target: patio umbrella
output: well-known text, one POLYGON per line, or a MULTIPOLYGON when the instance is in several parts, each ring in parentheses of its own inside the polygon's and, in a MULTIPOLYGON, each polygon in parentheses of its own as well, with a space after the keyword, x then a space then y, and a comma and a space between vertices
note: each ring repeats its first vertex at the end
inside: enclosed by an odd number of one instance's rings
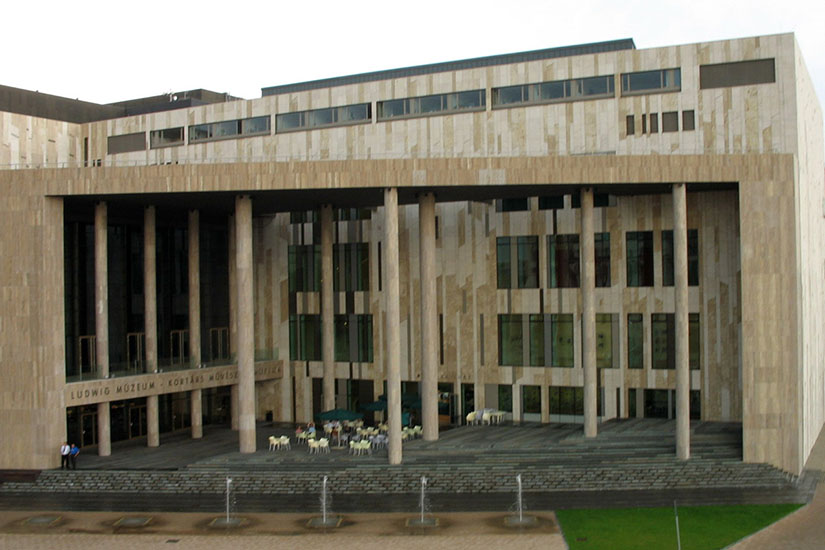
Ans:
POLYGON ((363 414, 345 409, 338 408, 318 413, 317 418, 321 420, 357 420, 363 418, 363 414))

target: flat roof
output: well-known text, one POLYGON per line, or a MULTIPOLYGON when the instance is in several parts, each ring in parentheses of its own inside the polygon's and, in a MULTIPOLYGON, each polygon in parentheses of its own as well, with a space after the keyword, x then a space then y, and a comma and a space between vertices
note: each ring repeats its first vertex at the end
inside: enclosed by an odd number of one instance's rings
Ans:
POLYGON ((430 64, 351 75, 262 88, 262 97, 346 85, 452 71, 500 65, 539 60, 635 49, 635 44, 632 38, 536 50, 430 64))

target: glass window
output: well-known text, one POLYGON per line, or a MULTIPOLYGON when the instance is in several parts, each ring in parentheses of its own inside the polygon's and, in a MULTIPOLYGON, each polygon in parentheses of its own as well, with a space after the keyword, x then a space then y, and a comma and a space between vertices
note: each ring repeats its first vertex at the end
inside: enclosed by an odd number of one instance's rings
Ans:
POLYGON ((198 125, 194 125, 189 127, 189 141, 193 142, 205 140, 211 138, 211 129, 209 124, 200 124, 198 125))
POLYGON ((662 132, 676 132, 679 130, 678 123, 678 111, 671 112, 666 112, 662 113, 662 132))
POLYGON ((651 314, 652 354, 652 369, 671 369, 675 368, 675 339, 674 314, 659 313, 651 314))
POLYGON ((288 113, 276 115, 276 133, 300 128, 304 126, 304 113, 300 112, 288 113))
POLYGON ((631 313, 627 317, 628 358, 628 368, 633 369, 642 369, 644 366, 643 351, 643 314, 631 313))
POLYGON ((677 91, 681 89, 681 76, 680 69, 670 69, 647 71, 631 73, 625 73, 621 75, 623 94, 644 93, 653 93, 659 91, 677 91))
POLYGON ((177 145, 182 145, 184 142, 184 127, 176 127, 178 128, 173 128, 151 131, 150 134, 150 148, 158 148, 177 145))
POLYGON ((333 285, 335 291, 364 291, 369 290, 369 250, 368 243, 333 244, 333 285))
POLYGON ((525 236, 521 237, 497 237, 497 280, 498 288, 538 288, 538 236, 525 236), (514 247, 516 252, 515 256, 516 264, 515 271, 512 263, 514 247), (515 275, 515 285, 513 284, 515 275))
POLYGON ((213 124, 212 137, 226 137, 238 135, 240 133, 239 128, 239 122, 237 119, 232 121, 225 121, 213 124))
POLYGON ((614 333, 616 332, 617 316, 610 314, 602 314, 595 314, 596 342, 596 363, 598 368, 612 368, 617 366, 614 360, 614 333))
POLYGON ((701 360, 700 333, 701 335, 700 320, 700 315, 697 313, 691 313, 689 316, 689 369, 696 370, 700 369, 701 360))
POLYGON ((519 366, 523 365, 523 330, 522 315, 504 314, 498 315, 499 327, 499 364, 503 366, 519 366))
POLYGON ((368 314, 341 314, 334 317, 334 331, 335 336, 334 351, 335 361, 342 362, 372 362, 373 358, 372 341, 372 316, 368 314))
POLYGON ((595 287, 611 287, 610 257, 610 232, 600 232, 594 234, 595 242, 595 287))
POLYGON ((512 386, 508 384, 506 385, 498 385, 498 410, 506 412, 512 412, 512 386))
POLYGON ((335 121, 334 116, 334 110, 330 108, 325 109, 319 109, 307 112, 307 127, 316 127, 332 125, 335 121))
POLYGON ((695 118, 693 110, 687 110, 682 112, 682 131, 691 131, 695 130, 695 118))
POLYGON ((527 99, 523 97, 524 87, 522 86, 513 86, 509 87, 499 88, 495 90, 496 104, 502 105, 521 103, 527 99))
POLYGON ((529 336, 529 366, 545 366, 545 326, 543 314, 531 314, 528 316, 529 336))
POLYGON ((518 288, 538 288, 538 236, 523 236, 517 237, 518 279, 518 288))
POLYGON ((568 234, 564 235, 548 235, 549 288, 574 288, 579 287, 580 283, 579 277, 580 269, 579 234, 568 234))
POLYGON ((564 195, 559 195, 555 196, 543 196, 539 197, 539 209, 564 209, 564 195))
POLYGON ((552 366, 571 368, 574 366, 573 327, 573 314, 550 314, 551 324, 552 354, 552 366))
POLYGON ((563 415, 580 416, 584 414, 583 399, 583 387, 556 386, 549 386, 549 411, 551 415, 563 415))
POLYGON ((446 114, 457 111, 471 109, 482 109, 485 104, 485 90, 479 90, 432 95, 401 99, 378 101, 378 120, 384 120, 399 117, 422 115, 431 115, 441 113, 446 114))
POLYGON ((631 136, 635 134, 635 120, 634 115, 626 115, 626 135, 631 136))
MULTIPOLYGON (((663 286, 674 286, 674 269, 673 230, 664 230, 662 233, 662 266, 663 286)), ((698 232, 696 229, 688 229, 688 286, 698 286, 699 282, 698 232)))
POLYGON ((540 95, 540 99, 548 101, 559 100, 570 95, 570 81, 557 81, 555 82, 547 82, 539 85, 540 95))
POLYGON ((522 390, 522 412, 529 414, 541 414, 541 390, 540 386, 529 385, 521 386, 522 390))
POLYGON ((512 281, 511 279, 512 267, 510 247, 511 237, 497 237, 497 288, 502 289, 512 288, 512 281))
POLYGON ((289 328, 290 360, 299 361, 321 361, 321 320, 320 315, 289 315, 289 328))
POLYGON ((270 116, 262 116, 241 120, 241 126, 242 134, 247 135, 254 134, 269 133, 270 129, 270 116))
POLYGON ((483 91, 470 91, 468 92, 460 92, 454 95, 456 96, 457 106, 458 109, 465 109, 478 108, 484 106, 483 97, 483 91))
POLYGON ((649 115, 650 123, 650 133, 657 133, 659 132, 658 123, 658 114, 656 113, 652 113, 649 115))
POLYGON ((653 286, 653 235, 652 231, 630 231, 626 233, 627 281, 627 287, 653 286))
POLYGON ((419 112, 423 114, 437 112, 442 110, 442 101, 443 97, 440 95, 433 96, 428 96, 419 98, 419 112))
POLYGON ((316 292, 320 290, 320 245, 290 245, 288 248, 288 283, 290 292, 316 292))

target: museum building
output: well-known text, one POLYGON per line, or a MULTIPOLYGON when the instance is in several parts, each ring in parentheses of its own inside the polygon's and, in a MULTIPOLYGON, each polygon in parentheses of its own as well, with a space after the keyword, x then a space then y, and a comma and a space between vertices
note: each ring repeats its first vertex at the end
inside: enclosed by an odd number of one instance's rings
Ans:
POLYGON ((459 423, 474 409, 497 409, 514 422, 581 422, 585 437, 598 437, 599 423, 618 417, 676 418, 676 457, 690 457, 690 419, 742 423, 743 458, 799 474, 825 420, 825 148, 820 104, 792 33, 646 49, 623 40, 470 59, 263 88, 261 98, 246 100, 200 89, 103 105, 0 86, 0 371, 5 382, 0 390, 0 468, 53 468, 60 462, 56 449, 65 439, 110 455, 112 442, 139 437, 157 447, 166 432, 185 429, 200 439, 205 424, 227 424, 238 430, 240 452, 256 451, 256 422, 302 422, 335 407, 357 410, 384 399, 390 430, 389 463, 402 462, 401 411, 411 411, 431 441, 444 423, 459 423))

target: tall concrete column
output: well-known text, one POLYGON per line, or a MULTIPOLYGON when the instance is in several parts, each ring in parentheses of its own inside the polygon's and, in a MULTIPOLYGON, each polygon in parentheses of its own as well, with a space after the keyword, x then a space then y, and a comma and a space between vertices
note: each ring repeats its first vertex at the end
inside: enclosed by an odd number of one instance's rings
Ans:
POLYGON ((690 427, 689 404, 690 377, 689 364, 689 323, 688 300, 687 235, 686 187, 683 183, 673 185, 673 218, 674 222, 673 237, 674 261, 675 323, 676 414, 677 419, 676 434, 677 459, 686 460, 690 457, 690 427))
POLYGON ((581 277, 582 307, 582 360, 584 372, 584 388, 583 392, 584 408, 584 437, 595 437, 597 433, 597 401, 598 397, 597 386, 598 373, 596 365, 595 292, 595 250, 593 213, 593 188, 583 188, 581 192, 581 230, 580 239, 582 272, 581 277))
POLYGON ((237 353, 238 375, 238 409, 240 453, 254 453, 256 449, 255 418, 254 342, 253 262, 252 253, 252 205, 250 196, 238 196, 235 203, 236 231, 236 274, 238 291, 237 296, 237 326, 238 338, 237 353))
MULTIPOLYGON (((237 361, 237 347, 238 342, 237 323, 237 299, 238 293, 236 267, 236 224, 234 215, 230 215, 228 221, 228 274, 229 294, 228 298, 229 304, 229 351, 233 361, 237 361)), ((231 429, 236 431, 239 429, 238 406, 238 385, 235 384, 230 387, 230 421, 231 429)))
MULTIPOLYGON (((199 213, 196 209, 188 212, 188 277, 189 329, 190 363, 198 369, 202 361, 201 352, 201 325, 199 247, 199 213)), ((202 410, 202 389, 194 389, 190 393, 191 438, 196 439, 201 438, 203 433, 202 410)))
MULTIPOLYGON (((95 211, 95 301, 96 305, 95 314, 95 345, 96 365, 101 378, 109 378, 108 313, 108 268, 107 261, 108 257, 107 236, 108 220, 106 203, 101 201, 96 204, 95 211)), ((98 452, 99 456, 109 456, 111 452, 110 419, 110 411, 109 402, 98 404, 97 408, 98 452)))
POLYGON ((321 208, 321 297, 322 347, 323 376, 322 381, 323 411, 335 409, 335 380, 334 357, 334 315, 333 272, 333 213, 331 204, 323 204, 321 208))
MULTIPOLYGON (((145 321, 144 332, 147 367, 147 372, 158 372, 157 306, 156 249, 156 212, 154 206, 147 206, 144 211, 144 313, 145 321)), ((147 447, 159 447, 159 408, 157 395, 149 395, 146 400, 147 412, 147 447)))
POLYGON ((422 421, 423 439, 430 441, 436 441, 439 435, 437 391, 438 365, 438 351, 437 346, 439 341, 436 290, 435 247, 435 197, 431 191, 419 196, 420 265, 421 299, 422 385, 421 397, 422 403, 422 421))
POLYGON ((384 207, 385 275, 384 291, 386 318, 385 332, 386 336, 387 397, 388 401, 388 452, 389 464, 394 465, 400 464, 402 460, 401 418, 400 343, 400 308, 399 263, 398 214, 398 193, 396 188, 386 188, 384 194, 384 207))

